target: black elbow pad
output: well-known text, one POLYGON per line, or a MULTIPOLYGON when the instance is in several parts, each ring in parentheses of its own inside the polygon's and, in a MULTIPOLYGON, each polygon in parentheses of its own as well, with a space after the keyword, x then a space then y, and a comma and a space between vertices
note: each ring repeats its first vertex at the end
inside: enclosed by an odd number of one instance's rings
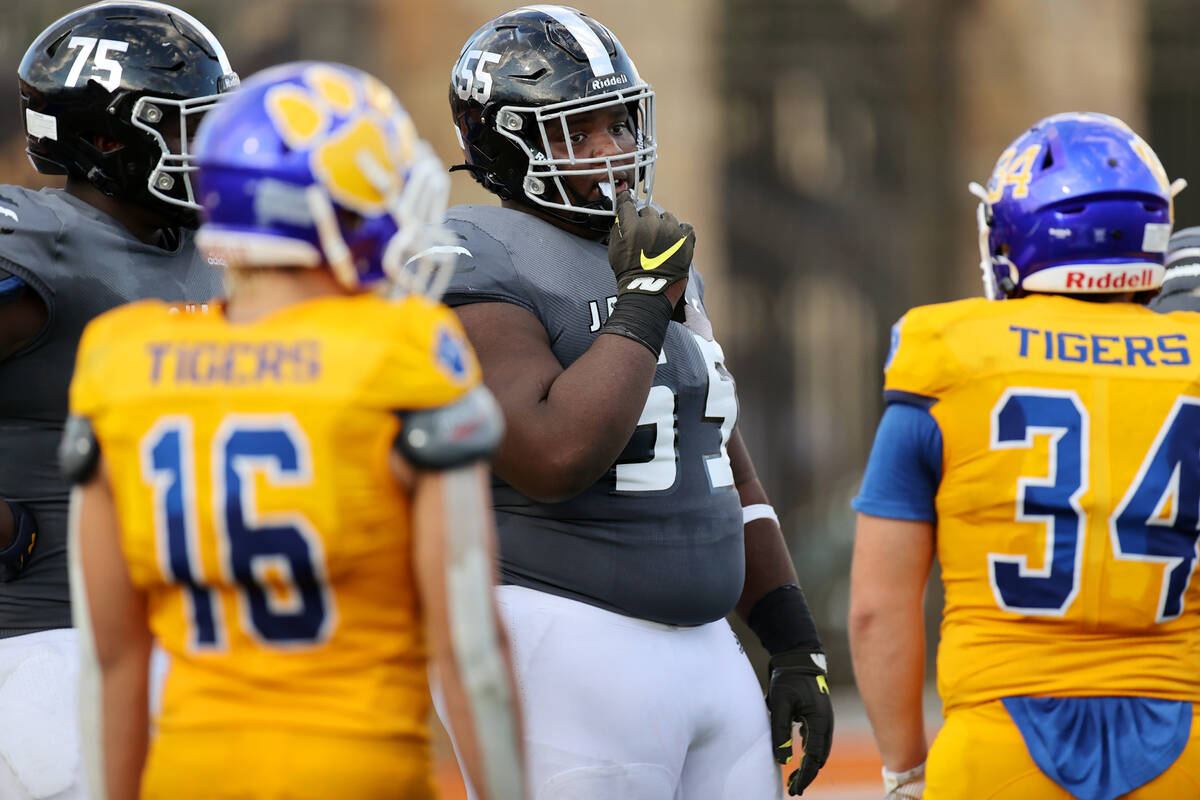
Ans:
POLYGON ((401 421, 401 429, 394 442, 394 449, 415 467, 429 469, 449 469, 491 456, 502 441, 504 430, 502 414, 494 398, 486 388, 478 386, 450 405, 413 411, 395 412, 401 421))
POLYGON ((90 421, 87 417, 70 415, 67 420, 58 451, 59 468, 62 475, 73 485, 87 482, 95 473, 99 460, 100 448, 90 421))

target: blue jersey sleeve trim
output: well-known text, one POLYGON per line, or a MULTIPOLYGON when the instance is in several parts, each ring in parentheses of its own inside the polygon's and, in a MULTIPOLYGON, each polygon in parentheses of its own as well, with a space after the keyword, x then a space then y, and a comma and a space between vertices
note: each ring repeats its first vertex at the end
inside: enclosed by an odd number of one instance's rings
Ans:
POLYGON ((937 403, 937 398, 919 394, 898 390, 885 390, 883 394, 885 402, 889 404, 898 403, 914 406, 919 408, 928 409, 937 403))
POLYGON ((1190 702, 1141 697, 1006 697, 1002 702, 1019 730, 1031 756, 1043 773, 1073 796, 1110 800, 1126 795, 1158 777, 1179 758, 1189 741, 1193 712, 1190 702))
POLYGON ((942 473, 942 435, 936 421, 925 406, 893 401, 887 408, 879 425, 858 496, 852 502, 852 507, 859 512, 879 517, 936 523, 936 496, 942 473))
POLYGON ((0 279, 0 298, 5 298, 13 296, 17 294, 27 286, 26 282, 19 277, 14 275, 9 275, 0 279))

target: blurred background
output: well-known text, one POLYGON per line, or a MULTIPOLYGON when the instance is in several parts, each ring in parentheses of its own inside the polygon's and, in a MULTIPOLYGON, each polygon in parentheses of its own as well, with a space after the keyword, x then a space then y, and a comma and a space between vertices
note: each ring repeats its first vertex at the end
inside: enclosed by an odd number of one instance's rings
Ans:
MULTIPOLYGON (((845 628, 853 517, 850 507, 881 409, 881 372, 890 325, 910 306, 980 294, 974 200, 965 190, 969 180, 985 181, 1003 147, 1041 116, 1067 110, 1100 110, 1123 118, 1153 145, 1171 176, 1194 180, 1175 206, 1180 227, 1200 222, 1200 79, 1200 5, 1191 0, 578 0, 574 5, 612 28, 658 94, 659 161, 655 200, 698 228, 697 263, 707 277, 709 307, 739 389, 742 433, 776 507, 828 651, 839 711, 838 733, 829 765, 806 798, 878 797, 878 760, 853 693, 845 628)), ((303 58, 343 61, 373 72, 394 88, 447 165, 460 162, 447 106, 448 78, 462 42, 484 21, 515 6, 507 0, 179 0, 220 38, 242 78, 270 64, 303 58)), ((14 71, 27 45, 50 21, 83 3, 75 0, 9 0, 0 36, 0 62, 11 77, 0 119, 0 182, 42 185, 24 157, 14 71)), ((464 172, 456 174, 453 202, 493 202, 464 172)), ((929 595, 930 620, 937 620, 941 590, 935 581, 929 595)), ((740 629, 753 660, 765 662, 753 636, 740 629)), ((932 697, 930 728, 941 722, 932 697)))

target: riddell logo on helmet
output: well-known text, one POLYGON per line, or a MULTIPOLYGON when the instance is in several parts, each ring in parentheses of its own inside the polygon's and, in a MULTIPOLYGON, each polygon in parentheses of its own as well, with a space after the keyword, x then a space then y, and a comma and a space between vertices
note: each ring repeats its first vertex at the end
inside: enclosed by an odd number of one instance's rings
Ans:
POLYGON ((625 85, 631 81, 626 73, 619 73, 600 78, 594 78, 591 83, 590 87, 591 91, 595 91, 603 89, 607 89, 625 85))
POLYGON ((1147 268, 1136 273, 1124 272, 1109 272, 1099 276, 1082 271, 1070 270, 1066 273, 1065 289, 1069 290, 1074 289, 1086 291, 1117 290, 1137 290, 1155 287, 1155 270, 1147 268))

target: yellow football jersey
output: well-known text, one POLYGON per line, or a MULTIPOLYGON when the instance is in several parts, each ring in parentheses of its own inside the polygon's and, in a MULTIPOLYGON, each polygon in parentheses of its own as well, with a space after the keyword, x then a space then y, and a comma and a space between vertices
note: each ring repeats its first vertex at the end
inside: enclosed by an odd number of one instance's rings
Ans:
POLYGON ((1200 581, 1194 581, 1200 507, 1200 313, 1160 315, 1130 303, 1093 303, 1055 296, 1032 296, 1014 301, 968 300, 913 309, 897 325, 885 390, 927 398, 942 435, 942 478, 936 498, 938 552, 946 598, 938 659, 938 684, 946 709, 1012 695, 1138 695, 1200 702, 1200 581))
POLYGON ((388 456, 400 424, 396 411, 437 407, 454 401, 480 382, 478 365, 452 312, 417 297, 394 302, 366 294, 315 299, 279 310, 250 324, 230 324, 218 304, 201 313, 184 313, 154 300, 120 308, 93 320, 83 335, 71 395, 72 413, 90 418, 109 470, 130 576, 147 595, 151 630, 172 659, 144 785, 153 796, 222 796, 214 780, 197 781, 215 768, 229 781, 291 787, 273 797, 328 796, 309 773, 345 777, 336 797, 374 797, 369 786, 402 773, 420 776, 426 789, 401 796, 424 797, 429 779, 425 643, 414 578, 408 496, 389 473, 388 456), (337 754, 334 741, 358 743, 337 754))

